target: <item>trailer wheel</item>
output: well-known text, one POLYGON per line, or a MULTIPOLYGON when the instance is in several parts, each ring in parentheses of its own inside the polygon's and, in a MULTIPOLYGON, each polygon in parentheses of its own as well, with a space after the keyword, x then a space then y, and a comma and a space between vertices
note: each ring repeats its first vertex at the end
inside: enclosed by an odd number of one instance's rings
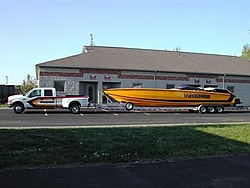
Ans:
POLYGON ((75 114, 79 114, 80 112, 80 105, 76 103, 73 103, 71 104, 69 110, 70 108, 71 113, 75 114))
POLYGON ((215 113, 215 107, 213 106, 209 106, 208 108, 208 112, 211 113, 215 113))
POLYGON ((217 106, 216 108, 216 112, 221 113, 225 110, 224 109, 223 106, 217 106))
POLYGON ((25 109, 23 104, 22 103, 18 103, 14 105, 13 109, 16 114, 21 114, 24 110, 25 109))
POLYGON ((198 109, 199 113, 204 114, 207 112, 207 108, 206 107, 201 105, 201 107, 200 105, 198 109))
POLYGON ((130 111, 131 110, 132 110, 134 106, 133 105, 132 103, 128 102, 124 105, 124 106, 126 110, 130 111))

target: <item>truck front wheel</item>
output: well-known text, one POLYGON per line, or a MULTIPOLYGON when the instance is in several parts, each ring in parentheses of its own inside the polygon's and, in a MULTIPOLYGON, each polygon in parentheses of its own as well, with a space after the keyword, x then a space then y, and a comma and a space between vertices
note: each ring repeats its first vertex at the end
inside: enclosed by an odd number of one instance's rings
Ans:
POLYGON ((80 112, 80 105, 76 103, 73 103, 71 104, 69 110, 70 108, 71 113, 75 114, 79 114, 80 112))
POLYGON ((13 109, 16 114, 21 114, 24 110, 25 109, 23 104, 22 103, 18 103, 14 105, 13 109))

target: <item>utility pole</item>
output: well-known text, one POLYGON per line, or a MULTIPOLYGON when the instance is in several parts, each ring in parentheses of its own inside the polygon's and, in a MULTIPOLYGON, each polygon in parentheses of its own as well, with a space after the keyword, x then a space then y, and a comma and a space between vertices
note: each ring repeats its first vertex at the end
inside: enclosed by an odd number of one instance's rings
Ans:
POLYGON ((4 76, 6 77, 6 85, 8 85, 8 76, 4 76))

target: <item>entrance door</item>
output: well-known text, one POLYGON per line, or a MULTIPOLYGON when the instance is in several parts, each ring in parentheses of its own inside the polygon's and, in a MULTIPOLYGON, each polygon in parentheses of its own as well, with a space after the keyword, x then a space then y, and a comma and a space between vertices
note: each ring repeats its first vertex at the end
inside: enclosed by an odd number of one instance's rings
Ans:
POLYGON ((89 97, 89 102, 92 103, 96 103, 97 101, 97 83, 89 82, 81 82, 80 85, 80 95, 88 95, 89 97))
POLYGON ((89 102, 95 102, 95 98, 96 98, 95 94, 95 90, 93 84, 87 84, 87 94, 89 97, 89 102))

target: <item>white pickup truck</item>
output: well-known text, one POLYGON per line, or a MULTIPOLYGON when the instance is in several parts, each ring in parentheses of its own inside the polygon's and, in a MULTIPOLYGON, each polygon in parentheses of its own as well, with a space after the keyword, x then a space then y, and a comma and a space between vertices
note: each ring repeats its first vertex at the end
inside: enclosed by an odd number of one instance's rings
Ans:
POLYGON ((8 104, 7 102, 8 107, 12 108, 13 107, 14 112, 18 114, 20 114, 26 109, 40 109, 59 108, 66 108, 68 109, 74 114, 80 113, 80 108, 83 107, 88 107, 89 105, 88 96, 57 96, 55 88, 35 88, 23 95, 15 95, 8 97, 8 104))

